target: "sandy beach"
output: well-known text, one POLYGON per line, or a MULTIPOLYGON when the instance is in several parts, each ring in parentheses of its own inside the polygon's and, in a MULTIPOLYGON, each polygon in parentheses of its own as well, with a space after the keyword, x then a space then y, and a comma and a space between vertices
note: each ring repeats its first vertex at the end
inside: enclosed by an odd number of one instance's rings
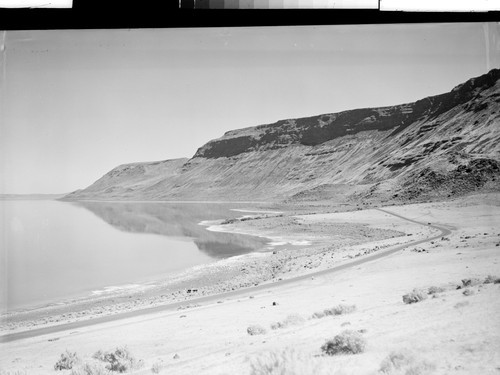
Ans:
POLYGON ((16 314, 2 319, 2 339, 0 355, 1 368, 4 373, 22 372, 53 375, 55 362, 65 350, 76 351, 82 363, 95 361, 91 356, 97 351, 126 346, 141 363, 134 373, 150 373, 154 365, 163 373, 187 374, 198 373, 214 374, 254 373, 267 363, 294 368, 295 373, 375 374, 380 371, 384 359, 395 351, 407 359, 405 367, 421 368, 418 373, 494 374, 500 367, 499 284, 484 281, 488 275, 499 276, 500 198, 499 194, 484 194, 447 202, 424 203, 342 212, 295 214, 257 216, 252 220, 239 221, 210 228, 266 236, 278 244, 270 251, 226 260, 192 270, 188 278, 184 274, 164 285, 148 285, 136 292, 124 291, 111 297, 97 296, 92 299, 16 314), (367 344, 365 352, 357 355, 323 356, 320 349, 324 342, 345 329, 360 331, 367 344), (402 296, 416 288, 426 292, 433 286, 437 291, 418 304, 404 304, 402 296), (355 305, 354 311, 344 315, 313 318, 314 314, 340 304, 355 305), (261 326, 265 333, 251 336, 246 330, 253 325, 261 326), (286 321, 289 315, 295 316, 291 324, 272 329, 273 323, 286 321), (30 330, 32 334, 23 338, 22 333, 30 330), (192 285, 188 294, 185 285, 192 285))

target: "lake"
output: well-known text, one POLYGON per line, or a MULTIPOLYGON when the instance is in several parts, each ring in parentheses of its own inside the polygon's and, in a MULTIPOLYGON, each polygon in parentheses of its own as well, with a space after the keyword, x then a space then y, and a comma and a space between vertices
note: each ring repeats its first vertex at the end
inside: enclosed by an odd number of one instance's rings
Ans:
POLYGON ((0 305, 2 312, 98 293, 106 288, 121 287, 151 281, 194 266, 233 256, 261 250, 268 241, 259 237, 208 231, 205 226, 199 225, 201 221, 238 217, 245 214, 232 209, 259 209, 257 204, 187 203, 152 202, 69 202, 32 200, 28 201, 0 201, 1 254, 0 267, 2 282, 0 305))

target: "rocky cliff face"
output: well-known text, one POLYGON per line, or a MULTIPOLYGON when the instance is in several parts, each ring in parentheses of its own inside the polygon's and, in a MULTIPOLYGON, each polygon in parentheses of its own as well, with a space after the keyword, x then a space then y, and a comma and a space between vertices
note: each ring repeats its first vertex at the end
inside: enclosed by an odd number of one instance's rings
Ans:
POLYGON ((497 173, 494 167, 500 158, 500 70, 496 69, 482 76, 468 80, 448 93, 426 98, 416 102, 388 107, 359 109, 304 118, 283 120, 270 124, 230 131, 200 147, 192 159, 181 159, 152 163, 138 163, 120 166, 111 171, 86 189, 70 194, 66 199, 134 199, 157 200, 175 199, 196 200, 257 200, 312 199, 335 197, 349 197, 366 198, 381 195, 411 199, 435 190, 447 195, 465 190, 446 183, 441 184, 439 189, 430 185, 418 190, 419 176, 423 171, 428 178, 431 171, 446 180, 458 172, 462 181, 467 180, 468 169, 473 179, 478 172, 476 166, 486 167, 485 177, 479 185, 466 183, 469 189, 493 186, 497 173), (480 158, 486 162, 477 163, 480 158))

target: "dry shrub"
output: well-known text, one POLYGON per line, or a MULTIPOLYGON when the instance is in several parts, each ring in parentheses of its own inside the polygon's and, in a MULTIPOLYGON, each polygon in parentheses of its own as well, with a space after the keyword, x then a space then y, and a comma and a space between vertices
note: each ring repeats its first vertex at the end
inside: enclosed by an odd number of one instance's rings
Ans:
POLYGON ((433 295, 439 293, 445 292, 446 290, 445 288, 441 287, 432 286, 428 288, 428 293, 429 295, 433 295))
POLYGON ((351 313, 355 311, 356 310, 356 306, 354 305, 350 305, 340 304, 330 309, 325 309, 324 311, 326 315, 341 315, 351 313))
POLYGON ((137 361, 132 355, 126 347, 117 347, 114 351, 108 352, 104 352, 100 350, 93 355, 93 359, 94 358, 103 362, 107 363, 105 368, 111 371, 115 371, 121 373, 140 367, 142 365, 142 361, 137 361))
POLYGON ((320 312, 314 312, 311 317, 313 319, 320 319, 326 316, 326 314, 322 311, 320 312))
POLYGON ((354 312, 356 309, 356 305, 350 305, 340 304, 336 306, 328 309, 326 309, 321 312, 314 312, 311 318, 315 319, 319 319, 322 318, 326 316, 331 316, 342 315, 354 312))
POLYGON ((466 287, 475 286, 481 284, 482 284, 481 280, 477 278, 467 278, 461 280, 462 284, 462 287, 466 287))
POLYGON ((366 342, 360 333, 355 331, 349 330, 345 330, 337 335, 332 339, 327 341, 321 348, 324 353, 328 355, 351 354, 356 354, 360 353, 364 351, 366 347, 366 342))
POLYGON ((100 363, 85 363, 84 365, 78 368, 71 371, 70 375, 107 375, 109 374, 109 370, 108 370, 100 363))
POLYGON ((484 283, 484 284, 488 284, 492 283, 496 284, 500 283, 500 277, 495 276, 491 275, 489 275, 485 278, 484 283))
POLYGON ((247 333, 250 335, 255 335, 266 334, 267 332, 265 328, 259 325, 252 325, 247 328, 247 333))
POLYGON ((412 292, 407 294, 402 297, 404 303, 406 304, 410 304, 419 302, 425 300, 428 296, 423 292, 419 290, 415 289, 412 292))
POLYGON ((80 362, 80 360, 76 352, 69 352, 67 349, 66 352, 62 353, 59 360, 58 360, 54 366, 55 371, 56 370, 66 370, 71 369, 80 362))
POLYGON ((271 325, 271 329, 276 330, 274 329, 279 329, 286 328, 290 326, 299 325, 304 324, 305 320, 301 315, 295 314, 291 314, 283 321, 274 323, 271 325))
POLYGON ((340 371, 332 368, 331 363, 326 362, 320 358, 308 356, 300 353, 293 349, 287 349, 277 352, 267 352, 250 359, 251 375, 341 375, 340 371))
POLYGON ((394 351, 387 356, 381 363, 379 372, 389 375, 422 375, 429 374, 435 370, 435 366, 432 364, 424 360, 418 359, 409 351, 394 351))

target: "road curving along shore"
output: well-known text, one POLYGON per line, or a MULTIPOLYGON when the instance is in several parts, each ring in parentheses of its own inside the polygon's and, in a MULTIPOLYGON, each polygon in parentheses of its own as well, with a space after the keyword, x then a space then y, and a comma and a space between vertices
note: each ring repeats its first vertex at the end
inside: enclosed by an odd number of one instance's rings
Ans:
POLYGON ((410 219, 400 215, 384 209, 376 209, 382 212, 413 223, 439 230, 439 234, 423 239, 392 247, 390 249, 376 252, 358 259, 349 261, 325 270, 310 273, 288 279, 275 281, 261 284, 257 286, 249 287, 223 293, 206 296, 192 299, 188 301, 181 301, 138 310, 130 311, 74 322, 66 323, 58 325, 33 329, 0 336, 0 342, 4 343, 31 338, 63 331, 72 330, 85 327, 114 321, 167 311, 173 311, 184 305, 188 302, 191 304, 199 304, 215 302, 224 298, 239 296, 294 283, 314 277, 341 271, 388 256, 408 247, 431 241, 450 234, 451 230, 447 228, 429 223, 425 223, 410 219))

